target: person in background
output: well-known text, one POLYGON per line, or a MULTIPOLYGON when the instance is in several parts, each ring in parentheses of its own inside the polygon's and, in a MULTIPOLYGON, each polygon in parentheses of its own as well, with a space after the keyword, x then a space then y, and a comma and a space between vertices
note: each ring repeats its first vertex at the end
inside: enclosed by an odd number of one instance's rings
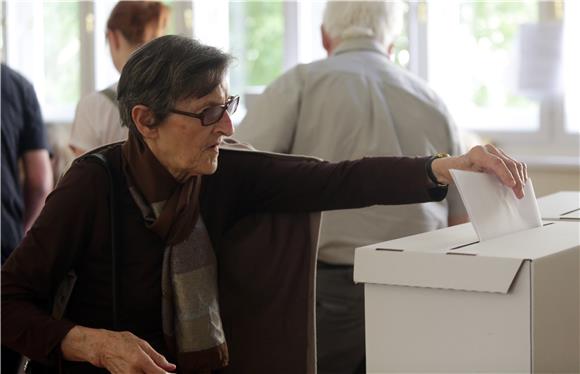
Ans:
MULTIPOLYGON (((106 34, 114 66, 120 72, 133 51, 145 43, 164 34, 169 14, 169 8, 160 1, 119 1, 112 10, 108 20, 106 34)), ((117 102, 117 83, 104 90, 92 93, 82 98, 78 103, 74 120, 72 126, 69 144, 76 157, 93 148, 126 139, 128 132, 127 127, 122 127, 117 102)))
MULTIPOLYGON (((30 228, 42 209, 45 199, 53 187, 52 172, 43 121, 39 104, 33 86, 22 76, 3 63, 1 67, 1 136, 2 140, 1 151, 1 259, 2 265, 20 242, 23 236, 30 228)), ((20 355, 2 346, 1 372, 8 374, 16 373, 20 362, 20 355)))
MULTIPOLYGON (((326 59, 295 67, 277 79, 257 98, 236 130, 236 138, 261 150, 313 156, 332 161, 354 160, 366 156, 417 156, 437 153, 460 154, 462 149, 457 131, 442 101, 424 82, 398 66, 390 58, 396 37, 402 26, 403 6, 397 1, 353 2, 331 1, 327 3, 321 28, 323 46, 329 55, 326 59)), ((361 209, 325 213, 322 221, 317 278, 317 348, 319 373, 361 373, 365 371, 364 308, 363 285, 353 284, 354 248, 432 230, 467 221, 467 215, 456 189, 450 188, 447 199, 443 201, 401 206, 377 206, 361 209)))
MULTIPOLYGON (((295 363, 314 354, 314 347, 301 331, 313 321, 290 319, 293 305, 280 305, 272 312, 282 288, 295 287, 295 282, 266 291, 273 279, 247 293, 237 275, 251 274, 254 279, 269 270, 258 265, 263 258, 273 256, 280 244, 298 239, 276 231, 277 246, 262 242, 265 235, 251 236, 256 220, 243 221, 257 213, 303 213, 385 204, 400 204, 442 200, 451 182, 450 169, 482 171, 495 175, 521 199, 527 175, 525 164, 513 160, 493 146, 478 146, 458 157, 377 157, 336 163, 257 152, 228 150, 222 144, 234 131, 230 115, 235 112, 239 98, 230 94, 226 78, 231 56, 184 36, 168 35, 149 42, 130 57, 119 79, 119 106, 123 123, 130 128, 128 140, 95 150, 108 160, 114 179, 117 211, 114 228, 119 226, 119 257, 112 261, 110 238, 109 184, 106 171, 87 157, 78 158, 49 197, 39 218, 2 269, 2 342, 55 372, 60 359, 65 373, 162 373, 175 370, 179 373, 209 373, 215 370, 226 373, 301 373, 315 370, 295 363), (62 319, 51 318, 46 305, 73 265, 78 278, 62 319), (117 274, 119 308, 111 314, 113 280, 110 275, 117 260, 122 271, 117 274), (257 329, 243 329, 263 317, 272 323, 257 329), (245 243, 245 252, 227 251, 228 245, 245 243), (277 348, 274 355, 255 350, 255 346, 277 348), (237 322, 237 314, 247 317, 237 322)), ((300 259, 307 248, 298 245, 289 252, 300 259)), ((299 261, 297 267, 280 272, 299 272, 310 263, 299 261)), ((305 300, 291 299, 295 305, 305 300)))
POLYGON ((47 124, 46 129, 49 148, 50 149, 51 163, 53 174, 54 185, 56 186, 66 171, 70 166, 74 160, 75 156, 68 143, 70 138, 70 127, 59 124, 47 124))

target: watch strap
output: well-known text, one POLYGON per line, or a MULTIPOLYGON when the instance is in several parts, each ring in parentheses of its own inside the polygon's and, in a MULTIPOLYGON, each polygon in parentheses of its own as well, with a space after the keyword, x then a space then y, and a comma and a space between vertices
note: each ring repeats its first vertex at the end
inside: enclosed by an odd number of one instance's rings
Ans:
POLYGON ((429 179, 437 186, 445 186, 445 184, 440 183, 437 179, 433 172, 432 168, 432 164, 434 160, 441 158, 449 157, 450 155, 446 153, 436 153, 428 159, 425 165, 426 173, 429 179))

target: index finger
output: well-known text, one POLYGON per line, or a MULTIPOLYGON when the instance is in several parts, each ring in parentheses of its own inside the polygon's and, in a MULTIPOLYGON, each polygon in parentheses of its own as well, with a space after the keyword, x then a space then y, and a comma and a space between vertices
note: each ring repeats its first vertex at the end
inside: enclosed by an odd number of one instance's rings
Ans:
MULTIPOLYGON (((511 188, 518 199, 524 198, 524 190, 523 192, 524 185, 523 176, 520 175, 517 166, 517 162, 506 156, 503 152, 491 145, 486 145, 485 148, 489 155, 495 159, 491 163, 491 170, 500 180, 505 185, 511 188)), ((487 166, 483 167, 488 170, 487 166)))
POLYGON ((147 354, 143 351, 143 357, 140 358, 136 366, 142 373, 149 374, 167 374, 167 371, 162 368, 154 362, 152 358, 147 354))
POLYGON ((481 157, 477 157, 475 161, 475 165, 487 173, 495 175, 500 181, 504 185, 512 189, 516 197, 520 200, 523 196, 523 185, 517 182, 518 178, 513 175, 502 158, 489 152, 485 152, 481 157))
POLYGON ((164 356, 153 349, 150 344, 145 341, 140 341, 139 344, 142 350, 146 353, 148 357, 158 368, 162 368, 164 373, 167 371, 173 371, 176 369, 176 365, 169 362, 167 360, 164 356))

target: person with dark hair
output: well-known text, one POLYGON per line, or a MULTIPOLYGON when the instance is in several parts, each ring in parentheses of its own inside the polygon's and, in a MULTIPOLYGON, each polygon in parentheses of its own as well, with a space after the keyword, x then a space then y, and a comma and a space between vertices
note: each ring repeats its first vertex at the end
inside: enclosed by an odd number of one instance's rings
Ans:
MULTIPOLYGON (((111 58, 116 69, 120 72, 131 54, 139 47, 149 41, 164 34, 169 14, 169 8, 160 1, 119 1, 112 10, 107 23, 106 37, 110 48, 111 58)), ((76 156, 80 155, 91 149, 107 144, 127 139, 127 128, 121 125, 116 97, 117 93, 117 83, 105 89, 94 92, 82 98, 78 103, 74 120, 72 125, 69 146, 76 156)))
POLYGON ((269 225, 256 236, 257 215, 287 212, 297 217, 304 213, 385 204, 403 204, 444 199, 450 179, 449 168, 483 171, 494 174, 520 198, 527 178, 525 165, 511 159, 497 148, 477 146, 464 155, 452 157, 381 157, 334 163, 319 160, 226 148, 223 143, 234 133, 230 115, 237 109, 238 97, 229 94, 225 76, 231 57, 219 50, 182 36, 164 36, 149 42, 132 55, 121 73, 118 95, 122 122, 129 127, 128 140, 93 151, 106 159, 114 176, 117 213, 114 228, 119 230, 119 254, 112 258, 107 175, 103 168, 86 157, 78 159, 49 198, 36 224, 2 269, 2 342, 45 366, 59 361, 67 373, 90 373, 102 368, 114 373, 161 373, 175 370, 180 373, 314 373, 313 281, 293 274, 314 274, 314 264, 304 260, 307 243, 315 246, 316 238, 304 232, 290 233, 269 225), (52 319, 45 307, 70 268, 76 269, 77 280, 62 319, 52 319), (117 314, 110 312, 116 301, 111 295, 113 264, 119 265, 117 314), (280 302, 280 298, 296 287, 310 287, 307 292, 280 302))
MULTIPOLYGON (((39 104, 33 86, 21 75, 2 63, 0 68, 1 76, 1 153, 1 261, 3 265, 24 235, 30 228, 40 212, 46 198, 52 187, 52 171, 47 148, 46 133, 39 104), (22 168, 18 167, 21 161, 22 168)), ((2 373, 16 373, 21 359, 21 355, 7 349, 2 345, 2 373)))

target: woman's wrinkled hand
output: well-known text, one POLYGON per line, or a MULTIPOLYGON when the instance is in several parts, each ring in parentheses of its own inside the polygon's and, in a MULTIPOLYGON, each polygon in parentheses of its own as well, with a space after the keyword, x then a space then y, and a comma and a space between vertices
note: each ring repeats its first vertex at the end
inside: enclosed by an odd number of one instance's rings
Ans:
POLYGON ((154 350, 148 343, 129 332, 118 332, 100 329, 93 329, 80 326, 75 326, 65 337, 60 345, 64 358, 71 361, 86 361, 95 366, 103 368, 114 374, 120 373, 159 374, 175 371, 176 366, 168 362, 165 357, 154 350))
POLYGON ((488 173, 497 176, 500 181, 506 186, 511 188, 517 198, 521 199, 524 195, 523 189, 528 178, 527 168, 525 163, 515 160, 500 149, 492 145, 488 144, 483 146, 476 146, 461 156, 442 158, 434 160, 432 164, 432 169, 437 180, 444 184, 449 184, 453 183, 449 169, 455 169, 488 173))

